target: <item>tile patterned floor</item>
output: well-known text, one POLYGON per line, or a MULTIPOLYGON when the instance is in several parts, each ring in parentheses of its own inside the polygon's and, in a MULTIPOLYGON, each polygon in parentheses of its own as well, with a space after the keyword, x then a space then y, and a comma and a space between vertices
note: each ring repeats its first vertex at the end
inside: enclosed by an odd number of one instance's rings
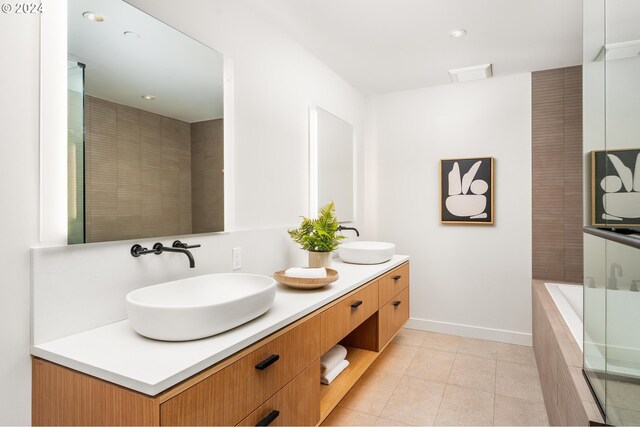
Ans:
POLYGON ((532 348, 408 329, 403 329, 374 364, 323 423, 324 426, 366 425, 370 426, 431 425, 480 425, 484 426, 535 425, 548 425, 536 364, 532 348))

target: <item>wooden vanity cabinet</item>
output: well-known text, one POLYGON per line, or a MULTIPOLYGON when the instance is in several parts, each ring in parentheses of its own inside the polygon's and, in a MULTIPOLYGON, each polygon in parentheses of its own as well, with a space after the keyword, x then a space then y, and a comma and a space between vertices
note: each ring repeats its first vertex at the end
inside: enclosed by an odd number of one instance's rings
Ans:
POLYGON ((237 425, 244 426, 257 426, 262 421, 263 423, 272 420, 268 425, 275 426, 311 426, 317 424, 320 418, 320 385, 319 381, 320 363, 318 359, 308 368, 291 382, 243 420, 237 425))
POLYGON ((320 339, 320 319, 316 316, 303 323, 285 334, 262 346, 218 372, 192 386, 176 396, 161 404, 161 425, 234 425, 283 387, 320 357, 319 343, 320 339))
POLYGON ((381 307, 400 292, 409 286, 409 264, 405 263, 397 267, 380 277, 379 282, 379 303, 381 307))
POLYGON ((33 392, 32 421, 34 425, 254 425, 262 422, 271 425, 317 425, 325 418, 369 367, 409 317, 409 263, 406 262, 262 340, 156 396, 149 396, 38 358, 33 357, 33 392), (340 342, 348 347, 349 367, 329 386, 320 384, 319 358, 328 349, 340 342))
POLYGON ((392 298, 383 305, 381 307, 378 313, 379 318, 378 339, 380 348, 383 348, 393 337, 400 328, 405 324, 409 317, 409 288, 407 287, 392 298))
POLYGON ((320 315, 321 319, 321 353, 323 354, 340 341, 378 311, 378 283, 375 281, 366 285, 361 289, 350 294, 341 301, 325 311, 320 315))

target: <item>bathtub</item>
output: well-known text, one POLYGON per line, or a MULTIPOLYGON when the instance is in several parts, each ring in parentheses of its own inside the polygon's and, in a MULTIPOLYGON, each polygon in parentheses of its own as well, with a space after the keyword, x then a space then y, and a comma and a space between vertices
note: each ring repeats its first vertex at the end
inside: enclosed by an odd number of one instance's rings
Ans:
MULTIPOLYGON (((638 308, 640 304, 640 292, 631 292, 623 290, 615 291, 610 291, 606 297, 608 306, 617 308, 612 310, 605 316, 603 312, 592 314, 598 316, 595 321, 605 325, 607 321, 616 327, 608 327, 606 334, 606 346, 604 336, 583 336, 583 286, 552 283, 544 283, 581 350, 586 353, 585 362, 589 370, 604 371, 629 377, 640 378, 640 335, 636 326, 640 321, 640 316, 638 308), (585 340, 588 344, 587 349, 583 348, 585 340), (630 324, 633 327, 623 327, 630 324)), ((605 301, 605 289, 588 289, 592 299, 600 305, 605 301)), ((602 335, 604 331, 597 330, 590 332, 602 335)))
POLYGON ((581 350, 584 351, 583 346, 583 285, 575 285, 551 283, 544 283, 564 319, 581 350))

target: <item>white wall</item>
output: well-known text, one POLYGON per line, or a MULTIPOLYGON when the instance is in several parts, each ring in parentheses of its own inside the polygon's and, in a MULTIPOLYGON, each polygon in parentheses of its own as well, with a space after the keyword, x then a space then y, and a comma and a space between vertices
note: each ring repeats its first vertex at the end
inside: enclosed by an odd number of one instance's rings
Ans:
POLYGON ((39 75, 38 70, 39 20, 38 16, 2 14, 0 16, 0 164, 0 197, 2 201, 0 216, 3 243, 0 247, 0 268, 2 275, 0 282, 0 424, 27 424, 30 419, 30 390, 29 329, 29 247, 37 243, 38 235, 38 137, 39 75))
POLYGON ((396 242, 398 253, 411 254, 411 286, 412 298, 410 327, 523 344, 531 343, 531 94, 530 73, 475 82, 448 85, 376 96, 371 99, 368 121, 367 178, 375 181, 367 186, 367 218, 377 239, 396 242), (495 226, 470 226, 440 225, 439 220, 439 159, 451 158, 483 157, 495 157, 495 226))
MULTIPOLYGON (((235 189, 235 224, 238 229, 287 225, 297 222, 300 215, 308 212, 308 106, 316 105, 354 125, 361 166, 363 161, 363 147, 362 132, 365 98, 320 61, 283 33, 276 31, 254 13, 242 0, 193 0, 181 1, 179 7, 172 0, 128 0, 134 5, 228 56, 234 59, 235 108, 235 156, 236 160, 235 189)), ((358 221, 362 221, 362 193, 357 202, 358 221)), ((361 173, 359 179, 360 189, 363 181, 361 173)))
MULTIPOLYGON (((199 241, 204 246, 195 253, 198 272, 229 271, 231 266, 231 247, 243 245, 243 270, 267 273, 293 261, 282 252, 289 246, 283 244, 284 226, 295 225, 308 208, 308 105, 318 105, 352 123, 358 136, 359 171, 363 163, 362 131, 365 100, 363 96, 289 37, 258 19, 237 0, 182 1, 178 6, 174 0, 135 0, 134 4, 223 53, 234 60, 235 112, 235 224, 238 229, 272 228, 273 252, 265 256, 264 241, 254 244, 261 232, 235 233, 184 238, 189 242, 199 241)), ((39 28, 37 16, 11 15, 0 14, 1 55, 0 104, 0 196, 4 203, 0 216, 5 242, 0 248, 4 279, 0 288, 0 424, 23 425, 30 423, 29 296, 30 279, 29 248, 38 245, 39 85, 39 28)), ((44 277, 60 279, 65 273, 64 269, 55 270, 56 266, 88 263, 99 266, 106 274, 121 267, 121 253, 127 253, 132 242, 92 244, 82 248, 38 249, 39 265, 54 268, 44 270, 44 277)), ((182 256, 167 256, 161 270, 150 270, 148 266, 158 264, 156 260, 141 260, 140 266, 128 266, 123 270, 133 272, 122 280, 129 281, 144 277, 146 281, 183 277, 192 274, 182 256)), ((81 287, 82 273, 78 268, 73 280, 52 282, 81 287)), ((363 194, 358 197, 359 221, 362 217, 363 194)), ((362 172, 357 179, 362 189, 363 179, 362 172)), ((49 7, 59 6, 53 1, 49 7)))

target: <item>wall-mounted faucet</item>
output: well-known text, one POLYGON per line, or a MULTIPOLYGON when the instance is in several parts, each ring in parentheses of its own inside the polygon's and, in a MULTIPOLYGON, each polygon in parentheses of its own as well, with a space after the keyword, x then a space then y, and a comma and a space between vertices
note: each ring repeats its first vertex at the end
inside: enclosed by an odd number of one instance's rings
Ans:
POLYGON ((338 231, 349 230, 355 231, 355 232, 358 238, 360 235, 359 231, 356 228, 352 227, 347 227, 340 225, 338 227, 338 231))
POLYGON ((135 257, 152 253, 158 255, 164 252, 184 253, 188 257, 190 268, 195 268, 195 260, 192 254, 188 249, 197 248, 201 247, 201 244, 189 245, 178 240, 173 242, 172 247, 167 247, 159 242, 154 244, 153 249, 150 250, 138 244, 133 245, 130 251, 131 255, 135 257))
POLYGON ((620 265, 616 263, 612 263, 610 269, 610 275, 608 280, 607 287, 609 289, 616 290, 618 289, 617 284, 617 277, 622 277, 623 275, 622 269, 620 265))

